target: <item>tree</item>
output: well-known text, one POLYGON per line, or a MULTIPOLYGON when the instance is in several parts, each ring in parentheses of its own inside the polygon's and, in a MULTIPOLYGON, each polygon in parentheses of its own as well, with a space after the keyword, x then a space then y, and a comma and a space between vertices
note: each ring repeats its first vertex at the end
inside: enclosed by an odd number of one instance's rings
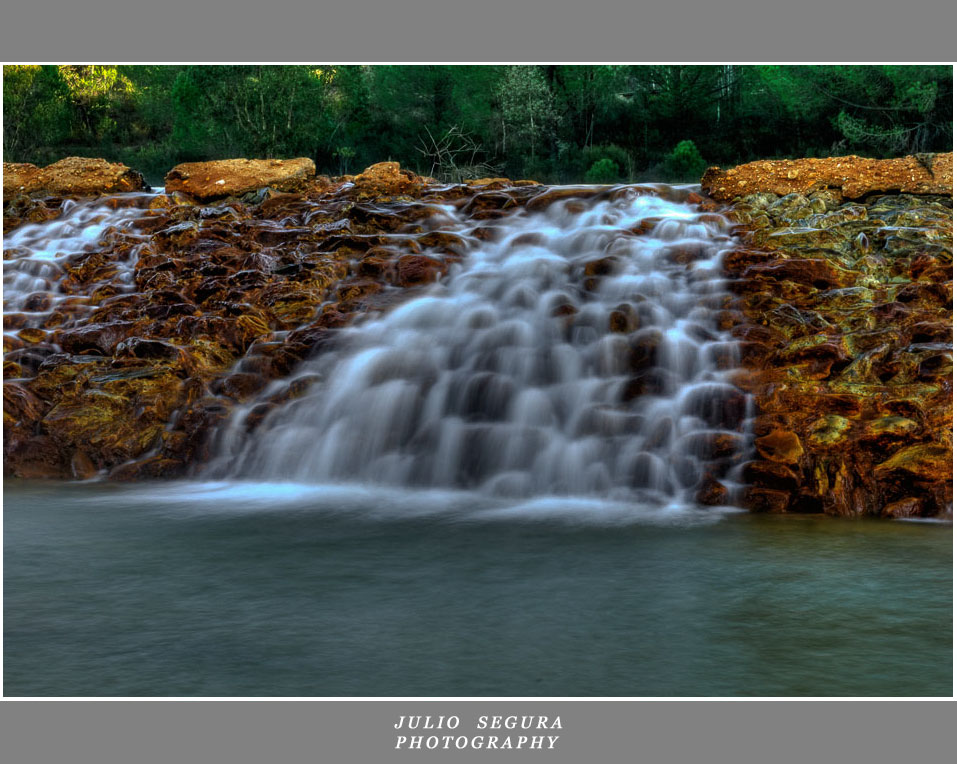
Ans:
POLYGON ((552 149, 558 119, 554 105, 554 97, 539 66, 513 66, 508 69, 498 91, 501 107, 502 144, 508 157, 514 163, 514 155, 522 155, 526 158, 525 167, 534 166, 536 157, 542 147, 552 149))

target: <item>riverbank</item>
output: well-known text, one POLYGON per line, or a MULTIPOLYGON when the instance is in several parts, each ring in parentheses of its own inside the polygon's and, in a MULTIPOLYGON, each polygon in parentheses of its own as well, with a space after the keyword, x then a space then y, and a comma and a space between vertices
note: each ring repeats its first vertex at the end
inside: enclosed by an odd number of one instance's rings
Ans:
MULTIPOLYGON (((146 194, 141 187, 104 200, 102 212, 63 199, 70 186, 29 186, 52 174, 18 167, 22 183, 4 171, 5 272, 38 242, 36 225, 53 220, 64 223, 61 241, 73 243, 70 216, 86 215, 85 224, 112 207, 130 211, 70 258, 42 257, 18 275, 37 280, 4 315, 5 472, 19 477, 136 479, 181 476, 209 458, 209 435, 232 411, 317 352, 356 317, 385 310, 409 292, 439 279, 469 251, 464 236, 440 230, 443 205, 468 217, 471 237, 495 238, 497 218, 621 192, 609 187, 549 187, 497 178, 451 185, 416 176, 392 163, 378 164, 358 176, 331 179, 315 176, 308 160, 237 162, 178 167, 168 175, 166 194, 146 194)), ((893 173, 868 163, 869 178, 834 175, 842 159, 772 163, 705 174, 704 187, 716 200, 686 189, 646 186, 639 193, 663 194, 727 214, 736 224, 740 242, 724 263, 736 300, 720 315, 718 328, 741 340, 743 369, 734 381, 755 398, 755 452, 743 468, 745 505, 756 511, 919 517, 945 515, 952 502, 952 195, 945 195, 947 155, 897 160, 893 173)), ((314 380, 299 378, 251 411, 247 426, 253 428, 275 407, 304 394, 314 380)), ((104 194, 135 175, 85 162, 105 179, 104 194)), ((585 279, 599 278, 607 267, 597 261, 585 279)), ((713 503, 704 484, 699 500, 713 503)))

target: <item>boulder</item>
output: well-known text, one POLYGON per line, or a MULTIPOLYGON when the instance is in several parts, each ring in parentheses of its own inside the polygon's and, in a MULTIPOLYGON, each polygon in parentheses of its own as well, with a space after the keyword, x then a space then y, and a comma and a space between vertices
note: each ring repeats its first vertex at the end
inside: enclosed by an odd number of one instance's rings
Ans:
POLYGON ((34 165, 27 163, 11 163, 3 162, 3 198, 5 202, 20 194, 26 194, 37 188, 36 178, 41 170, 34 165))
POLYGON ((45 193, 54 196, 94 196, 150 189, 141 174, 125 165, 100 159, 68 157, 41 169, 29 164, 14 164, 4 163, 3 170, 4 179, 3 196, 4 202, 19 194, 45 193))
POLYGON ((267 187, 282 191, 295 191, 304 188, 315 175, 316 169, 312 160, 307 158, 285 159, 236 159, 186 163, 177 165, 166 175, 165 186, 167 193, 178 192, 200 201, 207 201, 234 196, 238 196, 267 187))
POLYGON ((419 177, 409 170, 401 170, 398 162, 391 161, 378 163, 369 167, 361 173, 353 178, 354 187, 351 191, 357 199, 364 199, 410 195, 422 188, 425 179, 419 177))

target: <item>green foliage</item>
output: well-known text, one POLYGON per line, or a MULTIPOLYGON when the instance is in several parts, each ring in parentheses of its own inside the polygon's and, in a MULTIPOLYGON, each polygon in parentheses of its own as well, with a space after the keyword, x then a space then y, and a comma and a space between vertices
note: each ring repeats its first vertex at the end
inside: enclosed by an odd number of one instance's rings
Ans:
POLYGON ((7 161, 48 162, 71 154, 97 156, 126 162, 147 173, 155 183, 176 162, 231 157, 309 156, 321 172, 341 175, 390 158, 414 170, 456 180, 485 174, 532 178, 545 182, 579 182, 587 176, 625 180, 696 180, 708 161, 727 165, 764 157, 855 153, 877 156, 951 149, 953 74, 949 66, 703 66, 699 65, 505 66, 179 66, 11 66, 4 66, 4 150, 7 161))
POLYGON ((680 180, 695 181, 700 178, 707 166, 706 162, 692 140, 683 140, 677 144, 665 162, 665 169, 671 179, 680 180))
POLYGON ((514 66, 508 68, 498 90, 501 111, 502 141, 507 159, 514 165, 520 155, 526 158, 526 167, 536 166, 536 154, 551 151, 559 116, 555 110, 554 97, 540 66, 514 66))
POLYGON ((618 165, 612 160, 607 158, 603 158, 593 163, 585 175, 585 182, 591 184, 610 184, 615 182, 620 178, 618 165))
POLYGON ((7 161, 27 161, 37 147, 62 143, 70 137, 70 114, 68 98, 68 89, 54 66, 23 66, 9 65, 3 67, 3 97, 4 119, 3 144, 4 154, 7 161))

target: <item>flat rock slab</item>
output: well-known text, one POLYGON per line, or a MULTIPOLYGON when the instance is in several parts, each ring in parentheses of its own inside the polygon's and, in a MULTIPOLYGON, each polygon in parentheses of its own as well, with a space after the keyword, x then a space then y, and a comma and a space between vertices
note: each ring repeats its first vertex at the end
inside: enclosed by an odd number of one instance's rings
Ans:
POLYGON ((878 160, 853 156, 788 160, 770 160, 758 161, 725 170, 716 167, 708 168, 701 181, 702 189, 717 201, 726 202, 755 193, 769 192, 782 196, 793 193, 805 193, 824 188, 840 189, 844 199, 858 199, 872 192, 896 192, 914 194, 953 195, 953 152, 934 154, 922 154, 892 159, 878 160))
POLYGON ((236 159, 178 164, 166 175, 165 186, 167 193, 180 192, 200 201, 206 201, 233 196, 239 196, 266 187, 270 187, 280 191, 293 191, 301 189, 315 176, 316 169, 312 160, 307 158, 285 159, 236 159))
POLYGON ((33 194, 42 192, 54 196, 93 196, 144 190, 149 188, 141 174, 125 165, 100 159, 69 157, 43 168, 24 163, 3 163, 3 199, 6 201, 20 194, 33 194))

